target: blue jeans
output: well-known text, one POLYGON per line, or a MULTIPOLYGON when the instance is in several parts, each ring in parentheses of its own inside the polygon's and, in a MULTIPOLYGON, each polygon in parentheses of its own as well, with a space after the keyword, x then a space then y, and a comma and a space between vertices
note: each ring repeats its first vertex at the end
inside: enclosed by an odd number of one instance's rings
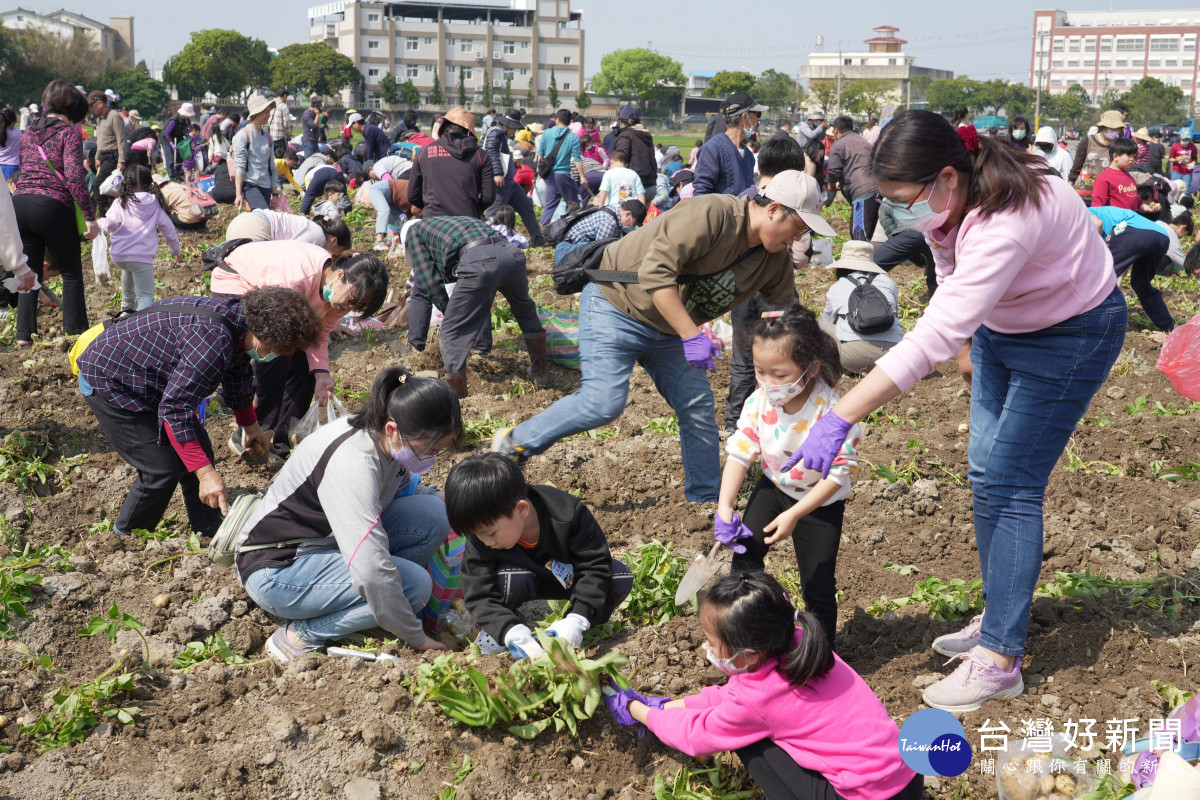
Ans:
MULTIPOLYGON (((377 625, 375 617, 351 580, 345 557, 339 549, 301 555, 287 567, 257 570, 246 582, 246 591, 257 604, 269 613, 286 620, 303 620, 301 629, 307 642, 322 644, 377 625)), ((387 532, 392 560, 400 574, 406 597, 415 615, 426 605, 432 590, 432 580, 425 567, 450 532, 444 502, 431 494, 395 498, 381 514, 382 529, 387 532)))
POLYGON ((641 364, 678 417, 685 478, 685 497, 692 502, 716 502, 721 474, 714 396, 705 371, 690 366, 684 357, 682 342, 677 335, 664 333, 635 320, 613 306, 593 282, 584 287, 580 300, 580 347, 582 382, 580 390, 555 402, 548 409, 515 427, 512 440, 534 455, 543 452, 560 438, 600 427, 617 419, 624 411, 628 397, 629 383, 635 363, 641 364))
POLYGON ((306 159, 317 152, 318 148, 318 143, 314 140, 302 139, 302 155, 303 159, 306 159))
POLYGON ((579 202, 579 184, 573 175, 568 173, 551 173, 545 180, 545 202, 540 220, 542 227, 548 224, 555 218, 560 202, 564 203, 579 202))
POLYGON ((559 263, 571 252, 590 243, 586 241, 582 242, 569 242, 563 241, 556 245, 554 251, 554 259, 555 263, 559 263))
POLYGON ((973 368, 968 459, 974 502, 974 524, 986 599, 980 645, 998 653, 1020 657, 1024 650, 1032 598, 1040 574, 1043 552, 1043 504, 1050 473, 1091 401, 1107 377, 1122 347, 1127 325, 1126 303, 1119 287, 1095 308, 1044 330, 1021 334, 1000 334, 982 326, 976 332, 971 354, 973 368))
POLYGON ((368 191, 368 197, 377 214, 375 230, 377 235, 386 234, 389 222, 395 221, 399 216, 399 210, 392 207, 390 203, 391 197, 390 182, 381 180, 372 183, 368 191))

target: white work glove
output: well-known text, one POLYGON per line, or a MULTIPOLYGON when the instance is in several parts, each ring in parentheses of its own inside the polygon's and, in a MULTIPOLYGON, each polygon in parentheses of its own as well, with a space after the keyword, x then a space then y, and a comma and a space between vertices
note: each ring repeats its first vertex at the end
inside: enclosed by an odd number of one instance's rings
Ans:
POLYGON ((546 630, 547 635, 562 638, 575 649, 582 645, 583 634, 590 628, 590 622, 580 614, 570 613, 561 619, 551 624, 546 630))
POLYGON ((504 637, 504 643, 513 658, 519 660, 523 658, 535 659, 546 654, 545 651, 533 636, 529 628, 522 623, 509 628, 504 637))

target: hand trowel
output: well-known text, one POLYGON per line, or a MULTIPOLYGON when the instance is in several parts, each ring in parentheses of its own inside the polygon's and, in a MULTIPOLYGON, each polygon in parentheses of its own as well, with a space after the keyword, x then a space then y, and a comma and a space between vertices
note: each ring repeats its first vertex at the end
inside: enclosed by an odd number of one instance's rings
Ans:
POLYGON ((721 546, 721 542, 715 542, 707 556, 697 555, 678 586, 674 599, 677 606, 683 606, 714 576, 722 563, 717 554, 721 546))

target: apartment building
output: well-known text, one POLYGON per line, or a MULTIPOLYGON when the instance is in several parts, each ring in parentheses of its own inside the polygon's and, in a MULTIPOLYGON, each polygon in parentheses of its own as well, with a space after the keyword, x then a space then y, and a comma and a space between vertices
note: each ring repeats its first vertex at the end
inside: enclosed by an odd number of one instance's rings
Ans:
POLYGON ((78 34, 90 38, 108 57, 111 62, 126 67, 134 67, 134 17, 127 15, 110 16, 107 24, 65 9, 43 14, 18 7, 10 11, 0 13, 0 25, 11 30, 37 29, 68 39, 78 34))
POLYGON ((539 107, 548 107, 547 95, 553 74, 562 105, 571 106, 584 84, 584 36, 581 11, 571 11, 570 0, 458 0, 449 3, 430 0, 408 0, 404 2, 367 2, 343 0, 309 8, 310 41, 326 43, 351 59, 362 72, 366 85, 360 97, 356 90, 345 90, 343 101, 374 109, 381 105, 380 81, 389 71, 401 85, 410 79, 426 101, 437 75, 447 107, 455 104, 460 79, 467 88, 468 105, 479 109, 484 102, 484 80, 489 81, 495 107, 500 105, 507 81, 518 105, 529 107, 526 97, 532 87, 539 107))
POLYGON ((1120 11, 1079 11, 1039 10, 1035 12, 1029 85, 1035 88, 1040 80, 1042 90, 1060 94, 1073 84, 1080 84, 1094 103, 1109 90, 1124 92, 1148 75, 1179 88, 1195 103, 1197 79, 1197 39, 1200 34, 1200 9, 1140 10, 1120 11))

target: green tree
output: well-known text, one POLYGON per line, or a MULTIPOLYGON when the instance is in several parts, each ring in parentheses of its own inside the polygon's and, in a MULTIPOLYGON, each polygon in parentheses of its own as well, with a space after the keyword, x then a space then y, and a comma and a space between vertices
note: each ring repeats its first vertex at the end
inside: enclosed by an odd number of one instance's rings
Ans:
POLYGON ((577 108, 580 112, 584 112, 589 108, 592 103, 591 98, 586 89, 581 89, 576 98, 576 104, 577 108))
POLYGON ((277 89, 284 89, 294 94, 313 92, 322 95, 332 95, 347 87, 361 85, 363 77, 352 60, 322 42, 289 45, 281 49, 271 63, 272 86, 277 89))
POLYGON ((794 110, 794 106, 802 102, 804 91, 791 76, 773 69, 767 69, 755 81, 750 92, 757 101, 770 107, 773 114, 782 115, 794 110))
POLYGON ((827 115, 832 113, 838 93, 837 79, 812 79, 809 84, 808 93, 815 102, 827 115))
POLYGON ((397 81, 389 70, 379 81, 380 94, 385 104, 390 107, 396 105, 399 100, 399 93, 397 81))
POLYGON ((978 112, 988 105, 989 98, 984 94, 982 83, 965 77, 931 81, 925 91, 930 110, 941 111, 947 113, 952 112, 954 108, 961 105, 978 112))
POLYGON ((1187 97, 1179 87, 1167 86, 1160 80, 1152 77, 1144 77, 1122 96, 1122 101, 1130 108, 1130 120, 1138 126, 1167 123, 1174 123, 1189 115, 1186 111, 1187 97))
POLYGON ((515 106, 515 99, 512 93, 512 82, 511 77, 505 79, 505 89, 503 97, 503 103, 508 108, 515 106))
MULTIPOLYGON (((21 60, 39 74, 47 74, 56 79, 63 79, 72 84, 93 88, 99 83, 107 70, 110 62, 109 56, 82 31, 77 31, 69 38, 35 28, 31 28, 15 33, 16 45, 21 53, 21 60)), ((44 87, 43 83, 34 96, 39 96, 44 87)))
POLYGON ((843 84, 843 105, 853 113, 863 115, 878 115, 886 101, 895 95, 897 84, 892 81, 884 79, 862 79, 843 84))
POLYGON ((1076 127, 1090 111, 1090 99, 1086 91, 1078 84, 1073 84, 1060 94, 1043 94, 1043 115, 1076 127))
POLYGON ((493 104, 493 92, 490 71, 485 65, 483 75, 483 87, 482 91, 483 101, 484 108, 491 108, 493 104))
POLYGON ((548 98, 551 108, 557 110, 558 106, 559 95, 556 78, 555 71, 552 67, 548 89, 548 98))
POLYGON ((444 99, 438 71, 435 71, 432 87, 427 97, 427 102, 432 105, 439 106, 444 102, 444 99))
POLYGON ((16 106, 29 99, 39 98, 47 83, 54 78, 53 73, 46 71, 31 61, 23 44, 25 40, 16 32, 0 27, 0 98, 16 106))
POLYGON ((122 108, 135 109, 147 118, 156 117, 164 111, 168 104, 170 96, 164 84, 150 76, 143 60, 135 68, 111 71, 104 81, 106 87, 112 88, 121 98, 122 108))
POLYGON ((421 101, 420 92, 410 78, 399 87, 401 99, 405 106, 412 108, 419 106, 421 101))
POLYGON ((644 48, 635 48, 614 51, 604 56, 601 62, 601 71, 592 78, 593 90, 598 94, 611 95, 634 100, 643 108, 650 103, 663 101, 686 83, 681 64, 677 61, 644 48))
POLYGON ((465 81, 465 67, 460 66, 459 70, 458 81, 457 94, 458 106, 467 107, 467 95, 465 81))
POLYGON ((164 64, 164 82, 175 87, 181 97, 198 97, 209 91, 220 97, 242 96, 252 84, 261 82, 268 66, 262 60, 269 55, 265 45, 234 30, 208 29, 192 33, 190 42, 164 64))
POLYGON ((528 85, 525 101, 530 110, 536 110, 537 104, 537 96, 534 87, 532 74, 531 76, 528 85))
POLYGON ((724 70, 719 72, 709 81, 704 93, 704 97, 715 98, 724 98, 735 92, 751 92, 755 82, 755 78, 751 73, 743 71, 728 71, 724 70))

